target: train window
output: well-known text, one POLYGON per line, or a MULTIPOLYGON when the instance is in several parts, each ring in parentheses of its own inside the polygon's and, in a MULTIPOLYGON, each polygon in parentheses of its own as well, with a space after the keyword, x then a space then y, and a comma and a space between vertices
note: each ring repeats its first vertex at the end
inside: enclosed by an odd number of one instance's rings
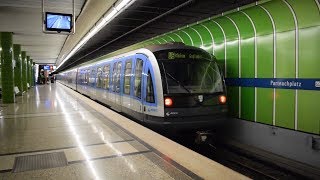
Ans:
POLYGON ((88 70, 86 70, 85 79, 85 84, 88 84, 89 83, 90 71, 88 70))
POLYGON ((97 72, 97 81, 96 84, 97 82, 96 86, 100 88, 102 87, 102 67, 98 67, 97 72))
POLYGON ((112 74, 113 72, 112 77, 112 83, 111 81, 112 85, 112 91, 115 92, 116 90, 116 84, 115 86, 116 81, 117 71, 116 72, 117 63, 116 61, 113 65, 113 70, 112 74))
POLYGON ((132 60, 127 60, 125 64, 125 68, 124 81, 124 94, 128 94, 129 96, 130 92, 130 85, 132 70, 132 60))
POLYGON ((135 71, 135 76, 134 91, 134 95, 139 98, 141 98, 141 80, 142 74, 143 64, 143 60, 138 58, 137 59, 135 67, 136 68, 135 71))
POLYGON ((92 68, 91 73, 89 77, 89 84, 90 86, 94 86, 95 80, 95 74, 96 72, 94 68, 93 70, 92 68))
POLYGON ((117 70, 116 83, 115 81, 116 88, 115 92, 119 93, 120 91, 120 84, 121 70, 122 62, 118 62, 117 65, 117 70))
POLYGON ((109 90, 110 73, 110 65, 106 65, 104 68, 104 74, 102 83, 102 87, 105 89, 109 90))
POLYGON ((152 77, 150 71, 151 70, 148 70, 147 81, 147 92, 146 90, 147 94, 146 101, 152 103, 156 102, 155 101, 154 94, 154 90, 152 77))
POLYGON ((121 62, 116 62, 118 63, 114 63, 113 72, 113 92, 115 92, 119 93, 120 91, 120 84, 121 68, 121 64, 122 66, 121 62))

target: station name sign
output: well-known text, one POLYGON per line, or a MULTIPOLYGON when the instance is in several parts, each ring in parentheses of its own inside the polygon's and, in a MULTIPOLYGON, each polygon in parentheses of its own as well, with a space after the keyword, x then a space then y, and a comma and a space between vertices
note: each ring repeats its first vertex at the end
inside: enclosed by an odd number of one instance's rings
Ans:
POLYGON ((320 92, 320 79, 305 79, 301 78, 297 79, 293 78, 226 78, 226 84, 229 86, 253 87, 269 88, 290 89, 312 90, 319 90, 320 92))

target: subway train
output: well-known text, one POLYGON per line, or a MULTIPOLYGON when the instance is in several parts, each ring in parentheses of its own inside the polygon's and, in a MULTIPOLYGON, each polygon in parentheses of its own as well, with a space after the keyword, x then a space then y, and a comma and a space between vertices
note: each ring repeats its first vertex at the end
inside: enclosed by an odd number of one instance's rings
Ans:
POLYGON ((150 127, 159 128, 164 128, 176 130, 204 130, 212 127, 217 126, 225 121, 228 109, 225 83, 223 76, 214 57, 202 49, 185 45, 181 43, 173 43, 169 44, 155 45, 143 48, 113 57, 97 61, 94 60, 57 74, 57 81, 115 110, 142 122, 150 127))

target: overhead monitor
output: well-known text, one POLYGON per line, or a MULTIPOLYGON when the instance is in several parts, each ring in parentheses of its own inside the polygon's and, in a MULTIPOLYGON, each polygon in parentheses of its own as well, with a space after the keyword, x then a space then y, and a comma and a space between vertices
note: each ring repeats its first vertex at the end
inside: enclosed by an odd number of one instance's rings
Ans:
POLYGON ((42 67, 44 68, 42 69, 46 70, 50 70, 50 66, 48 65, 46 65, 42 67))
POLYGON ((46 12, 45 15, 45 25, 46 31, 67 32, 71 32, 72 28, 72 14, 55 13, 51 12, 46 12))

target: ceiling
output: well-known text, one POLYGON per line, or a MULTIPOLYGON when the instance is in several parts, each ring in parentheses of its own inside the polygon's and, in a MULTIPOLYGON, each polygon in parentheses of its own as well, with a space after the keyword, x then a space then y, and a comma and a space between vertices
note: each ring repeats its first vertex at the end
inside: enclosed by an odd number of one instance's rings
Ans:
MULTIPOLYGON (((254 2, 254 0, 152 0, 136 0, 133 4, 122 12, 81 47, 67 62, 62 65, 59 71, 101 56, 161 34, 165 33, 178 28, 241 6, 254 2)), ((54 64, 59 65, 61 62, 81 39, 112 6, 118 0, 75 0, 76 16, 76 34, 72 35, 50 34, 45 34, 42 32, 41 7, 41 0, 0 0, 0 32, 14 32, 13 39, 14 44, 22 44, 22 51, 27 51, 27 55, 38 64, 54 64)), ((45 0, 45 11, 68 13, 72 13, 72 0, 45 0)))
MULTIPOLYGON (((31 57, 36 63, 42 64, 46 64, 55 63, 58 56, 62 48, 67 37, 67 35, 55 34, 44 34, 42 31, 42 8, 41 6, 42 0, 0 0, 0 32, 13 32, 13 44, 21 44, 22 50, 27 52, 27 55, 31 57)), ((65 13, 72 13, 72 0, 45 0, 45 11, 65 13)), ((77 18, 86 0, 75 0, 75 12, 77 18)))
POLYGON ((61 67, 59 71, 115 51, 158 35, 174 30, 178 28, 204 19, 245 5, 256 1, 253 0, 175 0, 136 0, 131 6, 126 9, 102 29, 93 37, 88 41, 65 63, 61 67))

